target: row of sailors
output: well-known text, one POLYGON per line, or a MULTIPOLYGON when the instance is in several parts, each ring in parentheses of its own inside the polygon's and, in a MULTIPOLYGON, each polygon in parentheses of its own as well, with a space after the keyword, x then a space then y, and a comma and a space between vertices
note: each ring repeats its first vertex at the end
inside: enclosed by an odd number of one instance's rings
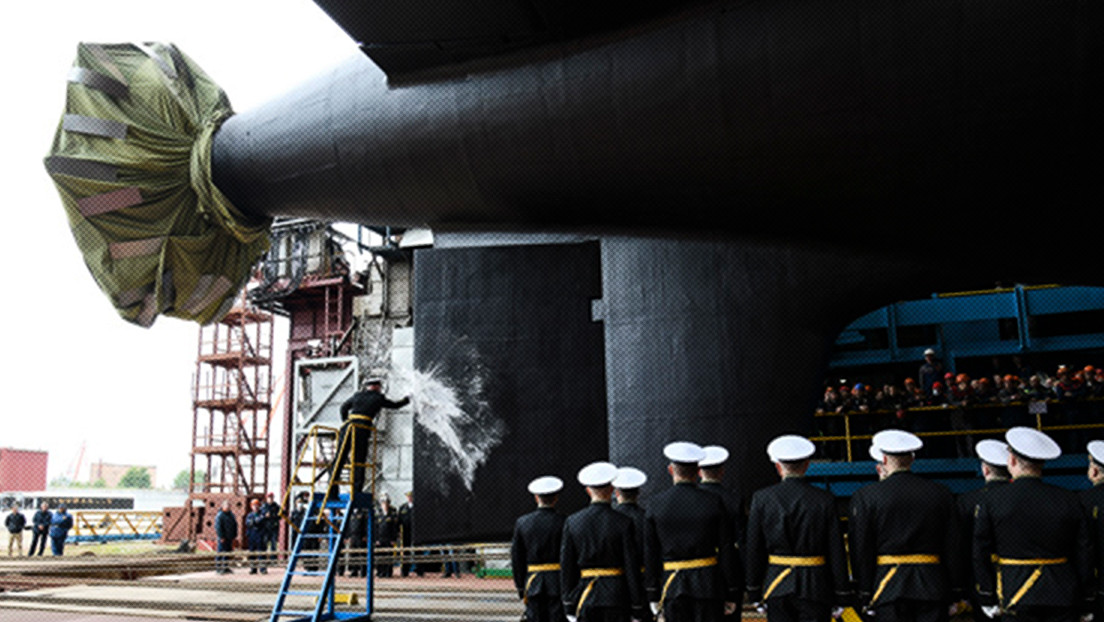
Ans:
POLYGON ((529 484, 539 508, 517 519, 512 546, 514 577, 529 622, 650 620, 657 615, 667 622, 738 620, 744 593, 771 622, 826 622, 854 605, 876 622, 946 622, 968 600, 987 617, 1022 621, 1089 622, 1104 602, 1096 572, 1103 567, 1104 440, 1089 443, 1089 477, 1096 486, 1080 494, 1041 481, 1043 465, 1061 455, 1057 443, 1039 430, 1021 427, 1008 430, 1004 441, 984 440, 976 448, 987 484, 956 499, 947 487, 912 473, 911 466, 922 439, 902 430, 885 430, 874 436, 870 454, 877 462, 879 481, 859 489, 851 498, 848 519, 849 554, 844 542, 834 496, 804 480, 815 446, 803 436, 787 435, 774 439, 766 450, 782 481, 754 493, 746 517, 736 500, 717 484, 727 452, 679 441, 664 448, 674 486, 649 499, 645 510, 635 500, 647 476, 638 470, 598 461, 577 473, 593 503, 565 519, 553 509, 564 482, 548 475, 529 484))

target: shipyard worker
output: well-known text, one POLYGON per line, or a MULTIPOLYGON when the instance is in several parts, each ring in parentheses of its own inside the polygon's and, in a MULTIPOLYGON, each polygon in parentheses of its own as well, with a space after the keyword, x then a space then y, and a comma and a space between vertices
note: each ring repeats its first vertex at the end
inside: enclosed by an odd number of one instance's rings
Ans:
POLYGON ((364 468, 371 442, 372 430, 363 426, 372 426, 374 419, 383 408, 398 409, 410 403, 409 395, 397 401, 388 400, 382 393, 382 380, 378 378, 371 378, 366 381, 364 390, 357 392, 342 404, 340 411, 343 422, 338 435, 338 453, 333 462, 333 467, 330 473, 330 489, 328 494, 332 499, 340 492, 337 484, 341 479, 343 469, 348 466, 351 473, 352 490, 359 492, 363 490, 364 478, 364 468))
MULTIPOLYGON (((1007 443, 992 439, 986 439, 976 443, 975 448, 984 482, 981 487, 960 495, 957 500, 957 509, 959 517, 960 533, 964 542, 971 542, 974 531, 974 520, 979 506, 995 488, 1007 484, 1011 477, 1007 469, 1008 455, 1007 443)), ((972 564, 967 564, 964 569, 966 574, 969 598, 972 610, 979 611, 981 606, 977 596, 977 581, 973 578, 972 564)))
MULTIPOLYGON (((729 458, 729 451, 720 445, 704 446, 705 457, 699 462, 700 488, 721 496, 730 525, 734 543, 737 573, 736 580, 738 586, 746 585, 744 574, 745 567, 742 548, 745 535, 746 516, 743 499, 739 492, 730 491, 723 484, 725 465, 729 458)), ((740 617, 740 611, 725 615, 726 620, 740 617)))
MULTIPOLYGON (((399 524, 402 547, 407 550, 413 543, 413 511, 414 495, 413 491, 406 491, 406 502, 401 505, 398 510, 399 524)), ((413 563, 408 559, 402 564, 401 571, 401 576, 406 577, 413 571, 419 576, 424 576, 424 570, 415 563, 413 563)), ((403 555, 413 557, 413 553, 405 550, 403 555)))
POLYGON ((882 431, 873 436, 873 445, 882 455, 882 479, 859 489, 851 498, 849 532, 853 571, 859 591, 859 602, 881 622, 904 620, 919 622, 946 620, 949 616, 948 606, 960 590, 963 557, 959 552, 959 535, 953 495, 946 487, 913 474, 911 468, 915 454, 923 445, 920 438, 908 432, 891 429, 882 431))
POLYGON ((1044 462, 1061 456, 1059 445, 1043 432, 1028 427, 1015 427, 1004 434, 1009 447, 1008 469, 1013 478, 1010 483, 993 490, 978 507, 974 530, 973 559, 979 599, 984 613, 990 617, 1000 613, 1025 621, 1075 620, 1078 613, 1091 613, 1093 593, 1092 551, 1088 523, 1076 493, 1041 481, 1044 462))
POLYGON ((849 583, 847 560, 834 496, 806 482, 805 474, 815 450, 813 443, 802 436, 784 435, 774 439, 767 445, 767 453, 782 481, 753 493, 747 528, 746 559, 749 600, 765 608, 769 622, 828 622, 832 615, 832 607, 848 605, 852 599, 849 583))
POLYGON ((18 505, 13 503, 11 507, 11 512, 6 518, 5 525, 9 533, 8 556, 23 555, 22 534, 26 524, 26 517, 22 514, 18 505))
POLYGON ((653 612, 664 616, 667 622, 718 621, 723 615, 733 613, 742 602, 743 586, 737 581, 740 572, 737 568, 731 524, 720 496, 697 487, 699 463, 706 455, 699 445, 687 442, 673 442, 664 447, 664 455, 669 460, 668 471, 675 485, 649 499, 646 515, 645 554, 645 583, 649 602, 653 612))
POLYGON ((647 477, 644 472, 634 467, 619 467, 617 476, 612 483, 617 503, 614 507, 615 510, 629 516, 633 521, 638 556, 643 564, 643 554, 645 526, 645 511, 639 502, 641 488, 647 481, 647 477))
POLYGON ((590 505, 565 519, 561 543, 560 564, 561 596, 568 621, 582 620, 586 622, 627 622, 632 619, 643 619, 646 608, 639 572, 640 560, 636 552, 633 519, 612 509, 613 481, 617 475, 617 467, 609 462, 594 462, 581 469, 577 475, 578 482, 585 487, 591 501, 590 505))
POLYGON ((943 369, 942 365, 936 358, 936 353, 933 349, 929 348, 924 351, 924 360, 919 369, 918 377, 920 388, 926 393, 930 394, 934 383, 938 381, 943 374, 943 369))
POLYGON ((518 595, 525 605, 525 618, 527 622, 564 622, 564 617, 559 573, 560 567, 559 559, 564 519, 555 509, 559 493, 563 487, 563 481, 553 476, 543 476, 535 479, 528 484, 528 492, 534 496, 538 508, 516 519, 511 545, 511 568, 518 595))
POLYGON ((231 574, 229 552, 233 551, 233 544, 238 535, 238 521, 230 510, 230 501, 224 499, 216 516, 214 525, 217 542, 217 553, 215 559, 216 574, 231 574))
POLYGON ((351 577, 367 577, 368 522, 369 518, 364 508, 354 508, 348 519, 346 557, 346 564, 342 568, 342 575, 347 565, 351 577))
POLYGON ((266 525, 266 517, 259 499, 253 498, 250 503, 250 511, 245 518, 245 528, 246 542, 249 552, 250 574, 267 573, 263 558, 265 549, 266 525))
POLYGON ((267 564, 273 564, 277 562, 277 552, 279 548, 279 536, 281 516, 281 505, 276 501, 274 492, 268 492, 265 500, 260 507, 263 518, 263 527, 264 543, 262 550, 270 553, 267 557, 267 564))
POLYGON ((1104 620, 1104 584, 1100 575, 1104 570, 1104 441, 1094 440, 1087 444, 1088 462, 1087 476, 1092 487, 1080 493, 1082 502, 1088 522, 1090 539, 1094 552, 1092 559, 1094 568, 1095 585, 1093 590, 1094 600, 1093 614, 1097 622, 1104 620))
MULTIPOLYGON (((375 547, 382 549, 392 549, 398 536, 399 526, 397 511, 391 504, 389 496, 384 492, 379 498, 379 506, 376 513, 373 534, 375 547)), ((377 564, 376 577, 393 577, 393 561, 382 561, 377 564)), ((389 550, 385 552, 385 557, 392 557, 393 552, 389 550)))
POLYGON ((65 542, 69 531, 73 525, 73 518, 67 511, 66 505, 61 504, 51 518, 49 533, 50 537, 52 553, 55 557, 63 555, 65 542))
POLYGON ((30 548, 28 555, 33 556, 37 554, 39 556, 43 555, 44 550, 48 537, 49 528, 52 518, 52 513, 49 511, 47 502, 42 502, 39 510, 32 516, 32 538, 30 548))

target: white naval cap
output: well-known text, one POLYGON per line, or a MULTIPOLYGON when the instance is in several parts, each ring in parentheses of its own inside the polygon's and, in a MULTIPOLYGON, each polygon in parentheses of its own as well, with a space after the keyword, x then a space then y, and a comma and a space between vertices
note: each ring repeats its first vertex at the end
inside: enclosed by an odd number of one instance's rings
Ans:
POLYGON ((606 486, 612 483, 618 474, 618 468, 613 464, 608 462, 600 461, 589 464, 579 471, 577 476, 579 483, 584 486, 597 488, 606 486))
POLYGON ((1104 441, 1100 440, 1095 440, 1088 443, 1087 447, 1087 451, 1092 459, 1094 461, 1099 464, 1104 465, 1104 441))
POLYGON ((622 467, 618 468, 616 478, 612 481, 613 486, 622 490, 639 488, 647 482, 647 477, 645 473, 639 469, 632 467, 622 467))
POLYGON ((680 441, 678 442, 673 442, 665 446, 663 451, 666 458, 675 463, 685 463, 696 464, 705 458, 705 451, 698 445, 693 443, 680 441))
POLYGON ((561 491, 563 487, 563 482, 560 478, 553 476, 542 476, 531 481, 528 486, 528 490, 531 494, 538 495, 545 495, 557 493, 561 491))
POLYGON ((1039 461, 1044 461, 1056 459, 1061 455, 1061 450, 1058 444, 1046 434, 1033 428, 1019 426, 1008 430, 1005 435, 1009 448, 1017 454, 1030 460, 1039 461))
POLYGON ((729 457, 729 451, 724 447, 717 445, 710 445, 702 448, 704 452, 705 456, 699 463, 699 467, 705 468, 717 466, 726 462, 729 457))
POLYGON ((1008 459, 1008 446, 1006 443, 992 439, 986 439, 978 442, 975 446, 975 451, 979 459, 991 465, 1003 467, 1007 465, 1008 459))
POLYGON ((805 437, 796 435, 782 435, 772 440, 767 447, 767 454, 772 462, 800 461, 810 457, 815 453, 815 445, 805 437))
POLYGON ((892 429, 887 429, 875 434, 872 439, 872 445, 885 454, 905 454, 914 452, 922 448, 923 442, 920 438, 913 434, 902 430, 892 429))
POLYGON ((868 451, 871 458, 875 461, 879 463, 883 462, 884 458, 883 452, 873 445, 871 445, 868 451))

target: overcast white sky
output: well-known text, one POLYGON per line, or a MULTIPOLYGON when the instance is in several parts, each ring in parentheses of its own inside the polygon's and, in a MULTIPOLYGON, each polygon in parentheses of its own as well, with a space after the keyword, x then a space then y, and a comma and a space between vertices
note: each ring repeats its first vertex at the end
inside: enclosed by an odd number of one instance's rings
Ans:
MULTIPOLYGON (((49 478, 67 473, 83 442, 86 446, 82 478, 90 461, 158 466, 158 485, 168 484, 177 472, 188 467, 192 420, 191 385, 197 350, 198 325, 163 316, 148 330, 123 322, 91 279, 73 240, 58 197, 42 163, 63 110, 66 78, 79 42, 158 41, 176 43, 226 91, 235 110, 240 112, 265 102, 359 52, 351 40, 310 0, 58 0, 5 4, 0 48, 3 88, 0 140, 0 189, 6 221, 0 251, 1 313, 5 359, 0 377, 0 447, 49 450, 49 478)), ((282 373, 282 361, 273 368, 282 373)))

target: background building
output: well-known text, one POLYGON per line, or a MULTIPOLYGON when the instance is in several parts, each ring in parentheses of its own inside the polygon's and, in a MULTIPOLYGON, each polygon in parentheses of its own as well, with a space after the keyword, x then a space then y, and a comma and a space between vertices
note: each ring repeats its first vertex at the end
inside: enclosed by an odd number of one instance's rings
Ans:
POLYGON ((106 487, 111 488, 119 487, 122 479, 132 468, 144 469, 150 475, 150 487, 156 487, 156 466, 132 465, 122 465, 110 464, 101 461, 90 464, 89 482, 97 482, 102 479, 106 487))
POLYGON ((0 448, 0 491, 41 491, 46 489, 48 452, 44 451, 16 449, 12 448, 0 448))

